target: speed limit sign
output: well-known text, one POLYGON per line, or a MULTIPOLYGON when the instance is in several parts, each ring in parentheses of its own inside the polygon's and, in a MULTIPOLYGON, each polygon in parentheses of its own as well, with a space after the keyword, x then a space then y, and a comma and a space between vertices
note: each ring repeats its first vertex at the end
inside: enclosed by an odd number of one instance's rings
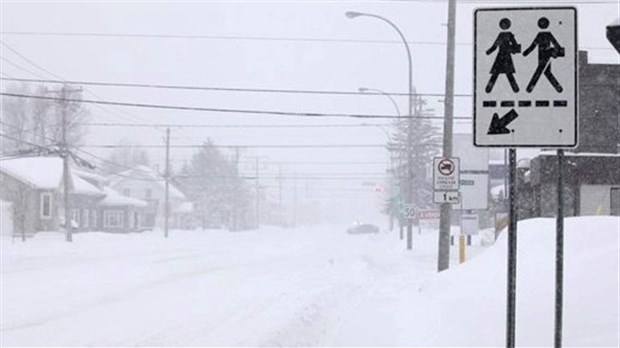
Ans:
POLYGON ((410 220, 415 219, 416 214, 415 207, 412 205, 406 205, 404 211, 404 218, 410 220))

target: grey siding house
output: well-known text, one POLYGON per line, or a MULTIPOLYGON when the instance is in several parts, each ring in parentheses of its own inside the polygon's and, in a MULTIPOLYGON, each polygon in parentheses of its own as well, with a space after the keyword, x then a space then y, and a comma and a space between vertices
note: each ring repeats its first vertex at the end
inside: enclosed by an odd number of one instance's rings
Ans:
MULTIPOLYGON (((2 161, 0 165, 0 199, 12 203, 12 217, 14 234, 31 236, 38 231, 57 231, 64 222, 60 218, 64 211, 63 202, 61 192, 63 191, 62 182, 63 171, 62 166, 62 159, 55 157, 33 157, 15 159, 2 161)), ((74 174, 70 175, 71 194, 73 225, 78 231, 83 229, 80 223, 81 207, 91 205, 103 198, 104 194, 97 188, 74 174)))

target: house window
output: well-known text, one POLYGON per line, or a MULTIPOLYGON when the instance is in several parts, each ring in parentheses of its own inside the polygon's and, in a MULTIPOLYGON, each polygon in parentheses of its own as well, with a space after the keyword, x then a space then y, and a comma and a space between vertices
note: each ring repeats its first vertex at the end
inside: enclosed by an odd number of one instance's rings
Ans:
POLYGON ((90 217, 91 225, 96 228, 98 227, 98 217, 97 210, 92 209, 90 213, 90 217))
POLYGON ((117 210, 112 210, 108 211, 104 211, 104 227, 111 228, 123 227, 123 211, 117 210))
POLYGON ((89 227, 89 210, 87 209, 82 209, 81 211, 82 217, 81 215, 82 226, 85 227, 89 227))
POLYGON ((131 196, 131 190, 128 188, 124 188, 123 191, 123 195, 129 197, 131 196))
POLYGON ((52 194, 50 193, 41 193, 40 198, 40 212, 41 218, 46 219, 47 219, 51 218, 52 214, 52 194))
POLYGON ((81 210, 79 209, 72 209, 71 212, 71 218, 72 224, 74 221, 76 225, 79 226, 80 226, 80 214, 81 210))

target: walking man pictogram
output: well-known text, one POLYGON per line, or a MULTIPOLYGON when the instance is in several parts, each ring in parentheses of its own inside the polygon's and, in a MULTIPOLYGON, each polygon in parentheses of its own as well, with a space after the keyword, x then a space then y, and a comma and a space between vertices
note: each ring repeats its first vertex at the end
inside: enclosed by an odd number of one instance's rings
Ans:
POLYGON ((514 77, 515 69, 511 54, 521 53, 521 45, 518 44, 512 32, 506 30, 510 29, 511 23, 507 17, 500 20, 499 25, 502 30, 493 44, 486 52, 488 56, 497 49, 498 51, 495 61, 490 72, 492 74, 485 89, 486 93, 490 93, 497 80, 499 74, 505 74, 513 91, 518 93, 519 87, 514 77))
MULTIPOLYGON (((564 47, 559 44, 550 31, 540 31, 537 35, 532 43, 523 53, 524 57, 528 55, 538 46, 538 66, 526 89, 528 93, 532 92, 542 74, 544 74, 557 92, 562 92, 563 88, 552 73, 551 70, 551 60, 565 55, 564 47)), ((538 21, 538 25, 540 29, 547 29, 549 25, 549 20, 545 17, 541 17, 538 21)))

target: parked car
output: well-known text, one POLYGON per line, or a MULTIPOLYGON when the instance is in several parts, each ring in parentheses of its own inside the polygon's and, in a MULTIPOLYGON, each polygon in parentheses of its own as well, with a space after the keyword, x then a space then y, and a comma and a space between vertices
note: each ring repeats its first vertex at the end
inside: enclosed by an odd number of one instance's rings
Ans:
POLYGON ((347 229, 347 233, 350 234, 372 234, 379 233, 380 231, 379 227, 376 226, 371 224, 363 223, 357 223, 347 229))

